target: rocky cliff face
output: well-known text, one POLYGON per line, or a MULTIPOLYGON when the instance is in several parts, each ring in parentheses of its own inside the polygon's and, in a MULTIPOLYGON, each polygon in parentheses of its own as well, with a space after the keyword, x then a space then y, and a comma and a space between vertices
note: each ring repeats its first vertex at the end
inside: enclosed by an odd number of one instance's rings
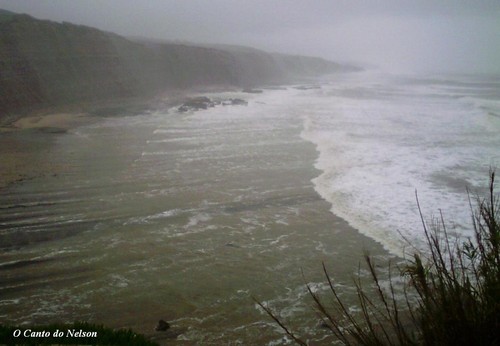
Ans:
POLYGON ((39 20, 27 15, 20 15, 0 10, 0 119, 10 114, 46 107, 135 96, 151 95, 168 89, 197 87, 210 85, 227 86, 250 86, 259 84, 284 81, 287 77, 334 72, 342 67, 338 65, 321 59, 272 54, 252 49, 223 47, 199 47, 186 45, 132 41, 114 34, 83 26, 39 20))
POLYGON ((113 35, 89 28, 65 23, 59 24, 47 21, 36 20, 26 15, 16 15, 0 22, 0 113, 5 113, 44 106, 52 106, 80 101, 95 100, 121 96, 130 96, 136 93, 136 77, 130 74, 112 41, 120 39, 113 35))

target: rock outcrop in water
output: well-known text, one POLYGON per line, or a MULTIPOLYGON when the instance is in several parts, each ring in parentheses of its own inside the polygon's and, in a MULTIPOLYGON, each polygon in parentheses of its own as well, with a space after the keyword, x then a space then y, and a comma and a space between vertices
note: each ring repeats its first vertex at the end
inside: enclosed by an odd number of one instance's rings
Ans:
POLYGON ((159 321, 155 328, 155 331, 165 331, 169 329, 170 328, 170 324, 167 322, 163 320, 159 320, 159 321))
POLYGON ((133 40, 85 26, 36 19, 27 15, 0 10, 0 121, 10 115, 18 116, 23 113, 38 109, 124 98, 150 96, 173 89, 184 89, 209 86, 234 86, 250 88, 260 84, 283 82, 291 78, 336 72, 345 68, 338 64, 317 58, 271 54, 250 48, 229 46, 195 46, 180 44, 133 40))
POLYGON ((232 98, 221 100, 213 100, 205 96, 201 96, 199 97, 194 97, 187 100, 182 105, 178 107, 177 111, 181 113, 192 111, 196 111, 210 108, 221 105, 224 106, 235 106, 248 105, 248 102, 242 99, 236 98, 232 98))

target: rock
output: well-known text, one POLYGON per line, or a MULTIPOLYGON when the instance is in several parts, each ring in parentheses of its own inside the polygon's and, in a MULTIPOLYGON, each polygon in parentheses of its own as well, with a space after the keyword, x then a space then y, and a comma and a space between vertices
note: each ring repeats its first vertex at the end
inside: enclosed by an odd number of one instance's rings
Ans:
POLYGON ((226 106, 231 105, 248 105, 248 102, 242 99, 237 98, 233 98, 224 100, 212 100, 207 97, 198 97, 192 98, 183 103, 179 108, 178 106, 178 112, 182 113, 190 111, 196 111, 202 109, 206 109, 214 107, 220 105, 226 106))
POLYGON ((202 96, 198 97, 195 97, 188 100, 181 105, 178 109, 179 112, 186 112, 192 110, 192 111, 196 111, 202 109, 206 110, 209 107, 214 107, 216 103, 211 101, 208 97, 202 96))
POLYGON ((242 99, 236 98, 229 100, 231 105, 246 105, 244 106, 248 105, 248 102, 242 99))
POLYGON ((190 110, 190 108, 184 105, 183 105, 178 108, 178 112, 179 112, 183 113, 186 112, 190 110))
POLYGON ((169 323, 163 320, 159 320, 159 321, 156 327, 155 326, 155 331, 165 331, 169 329, 170 327, 169 323))

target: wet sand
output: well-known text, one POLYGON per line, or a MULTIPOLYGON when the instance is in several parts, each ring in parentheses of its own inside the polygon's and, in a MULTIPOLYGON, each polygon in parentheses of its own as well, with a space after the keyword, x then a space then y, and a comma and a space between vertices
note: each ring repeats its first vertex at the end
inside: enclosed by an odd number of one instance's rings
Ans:
POLYGON ((47 164, 44 159, 44 154, 48 152, 56 137, 80 126, 90 124, 100 120, 96 117, 83 113, 53 113, 55 114, 40 115, 25 117, 17 120, 9 125, 0 128, 0 155, 1 159, 0 166, 0 189, 11 184, 33 179, 43 176, 58 174, 58 167, 47 164))
POLYGON ((96 119, 85 113, 56 113, 44 115, 25 117, 17 120, 11 124, 11 128, 19 130, 34 129, 58 129, 62 131, 88 123, 96 119))
POLYGON ((0 189, 13 184, 39 177, 59 174, 58 166, 48 165, 42 158, 48 151, 59 135, 74 131, 79 127, 101 122, 110 117, 121 117, 129 115, 135 115, 161 108, 171 107, 178 104, 195 92, 181 90, 159 95, 153 98, 138 98, 113 100, 90 104, 70 105, 54 109, 44 109, 36 110, 25 116, 18 115, 13 121, 4 121, 0 123, 0 189))

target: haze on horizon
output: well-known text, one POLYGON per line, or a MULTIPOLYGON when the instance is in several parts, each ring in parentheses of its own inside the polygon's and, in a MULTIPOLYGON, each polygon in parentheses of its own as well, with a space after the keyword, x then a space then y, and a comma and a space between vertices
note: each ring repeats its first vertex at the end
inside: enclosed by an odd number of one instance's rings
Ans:
POLYGON ((324 57, 333 61, 355 63, 367 66, 377 66, 385 70, 401 72, 448 72, 500 74, 500 0, 464 1, 444 0, 437 2, 433 0, 408 1, 402 0, 367 1, 319 0, 299 0, 289 1, 267 0, 207 0, 150 0, 146 1, 122 0, 0 0, 0 8, 20 13, 26 13, 37 18, 86 25, 126 36, 205 43, 233 44, 249 46, 269 51, 324 57))

